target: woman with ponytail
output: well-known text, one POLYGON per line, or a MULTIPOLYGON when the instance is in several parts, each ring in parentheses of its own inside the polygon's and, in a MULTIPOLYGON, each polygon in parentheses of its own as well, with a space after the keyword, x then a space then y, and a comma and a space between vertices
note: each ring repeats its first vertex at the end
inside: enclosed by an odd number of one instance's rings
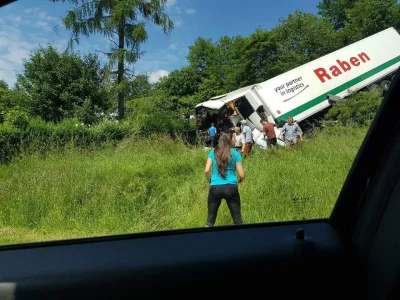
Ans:
POLYGON ((244 180, 245 176, 241 154, 236 150, 231 148, 232 138, 232 132, 224 132, 220 137, 217 146, 209 153, 205 169, 205 174, 207 181, 210 185, 208 197, 208 219, 207 217, 206 227, 210 227, 214 226, 221 201, 225 199, 229 208, 233 220, 235 224, 243 224, 241 213, 241 206, 240 197, 238 189, 238 184, 244 180), (239 178, 235 177, 237 172, 239 178))

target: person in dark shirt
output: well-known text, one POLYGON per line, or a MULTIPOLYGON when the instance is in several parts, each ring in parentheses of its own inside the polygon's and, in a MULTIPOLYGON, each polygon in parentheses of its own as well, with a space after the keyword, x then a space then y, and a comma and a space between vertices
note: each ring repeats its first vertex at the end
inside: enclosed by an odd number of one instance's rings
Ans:
POLYGON ((263 126, 263 135, 267 142, 267 146, 270 147, 274 146, 274 148, 277 144, 277 140, 275 130, 276 124, 268 122, 267 120, 263 119, 260 121, 263 126))

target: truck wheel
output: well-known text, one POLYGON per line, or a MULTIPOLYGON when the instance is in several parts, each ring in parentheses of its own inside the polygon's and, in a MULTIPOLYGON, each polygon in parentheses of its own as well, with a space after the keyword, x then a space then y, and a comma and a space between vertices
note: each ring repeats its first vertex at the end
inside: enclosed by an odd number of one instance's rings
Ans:
POLYGON ((373 91, 371 90, 375 89, 379 88, 379 85, 375 84, 373 84, 368 87, 369 91, 373 91))
POLYGON ((384 89, 386 91, 388 90, 391 83, 389 80, 384 80, 380 83, 380 87, 384 89))

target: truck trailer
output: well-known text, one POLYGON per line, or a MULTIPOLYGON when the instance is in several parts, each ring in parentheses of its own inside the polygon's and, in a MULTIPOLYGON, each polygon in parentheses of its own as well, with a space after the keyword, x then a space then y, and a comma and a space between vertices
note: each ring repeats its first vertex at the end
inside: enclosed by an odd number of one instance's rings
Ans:
POLYGON ((226 94, 217 96, 195 106, 198 115, 206 114, 216 117, 222 118, 222 122, 227 128, 227 118, 230 126, 235 126, 237 122, 243 119, 247 120, 247 124, 254 130, 262 131, 261 119, 265 119, 278 125, 276 129, 278 137, 280 133, 279 123, 283 123, 290 117, 299 122, 303 121, 315 115, 328 108, 334 103, 348 97, 351 93, 363 90, 370 90, 381 87, 386 90, 400 65, 400 36, 395 29, 391 27, 296 68, 263 82, 241 88, 226 94))

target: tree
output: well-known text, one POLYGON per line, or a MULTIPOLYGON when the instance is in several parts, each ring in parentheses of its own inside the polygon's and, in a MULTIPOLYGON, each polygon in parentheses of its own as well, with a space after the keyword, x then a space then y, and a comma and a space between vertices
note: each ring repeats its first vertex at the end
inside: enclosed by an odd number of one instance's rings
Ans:
POLYGON ((22 73, 17 76, 17 80, 16 87, 17 91, 25 93, 28 98, 27 104, 30 114, 39 116, 47 121, 59 122, 66 118, 77 117, 86 123, 91 123, 95 121, 96 114, 103 112, 109 108, 108 97, 104 89, 104 76, 97 56, 92 54, 87 55, 82 58, 76 54, 70 53, 64 53, 60 54, 52 45, 48 45, 46 48, 40 47, 31 54, 29 59, 24 61, 24 69, 22 73))
MULTIPOLYGON (((110 51, 106 53, 109 59, 111 69, 117 62, 117 85, 121 84, 125 78, 126 68, 125 64, 131 64, 135 63, 142 53, 140 51, 140 44, 147 40, 147 34, 145 26, 145 21, 151 20, 155 25, 160 26, 167 35, 173 28, 173 23, 164 12, 164 8, 167 0, 75 0, 50 0, 54 2, 69 2, 75 5, 74 9, 68 12, 63 22, 66 28, 72 31, 70 42, 71 47, 74 42, 78 43, 80 35, 88 36, 99 33, 105 36, 110 42, 110 51), (113 40, 114 36, 118 38, 118 42, 113 40)), ((124 117, 125 108, 123 91, 119 88, 118 95, 118 108, 119 120, 124 117)))
POLYGON ((243 84, 243 71, 245 66, 243 58, 243 54, 245 47, 246 43, 246 39, 240 36, 232 37, 224 36, 219 39, 215 45, 216 51, 215 63, 212 67, 211 71, 218 79, 220 83, 221 88, 226 92, 233 90, 242 86, 243 84))
POLYGON ((149 79, 147 75, 142 74, 137 76, 136 77, 130 84, 131 88, 131 94, 130 98, 134 99, 135 98, 143 97, 147 97, 151 91, 153 87, 153 86, 149 81, 149 79))
POLYGON ((398 26, 400 22, 400 4, 398 4, 396 0, 358 0, 351 9, 346 10, 347 18, 348 18, 343 34, 346 44, 352 43, 381 31, 390 27, 400 28, 398 26))
POLYGON ((322 0, 317 6, 318 10, 318 14, 331 22, 336 30, 340 30, 344 28, 345 24, 348 20, 346 13, 346 10, 351 9, 358 0, 322 0))
POLYGON ((197 38, 192 46, 189 46, 189 53, 187 57, 188 61, 189 61, 190 65, 195 71, 198 74, 203 78, 208 77, 209 73, 208 74, 209 68, 215 63, 216 50, 213 44, 211 39, 197 38))
POLYGON ((244 86, 264 81, 277 75, 278 73, 276 68, 278 47, 277 36, 275 31, 262 30, 261 28, 257 28, 255 32, 251 34, 247 40, 247 43, 244 50, 244 55, 243 59, 245 67, 244 68, 244 73, 242 77, 244 81, 244 86))
POLYGON ((239 87, 244 83, 242 79, 244 64, 243 59, 243 51, 246 39, 239 36, 234 37, 222 36, 215 44, 210 39, 198 38, 193 45, 189 47, 188 59, 192 70, 197 74, 200 81, 195 96, 189 101, 204 101, 213 96, 230 91, 239 87))
POLYGON ((27 98, 24 94, 14 89, 10 89, 9 90, 8 85, 5 81, 1 80, 0 81, 0 123, 4 122, 6 116, 8 112, 14 109, 20 110, 21 111, 25 110, 26 106, 27 101, 26 103, 27 98))
POLYGON ((160 99, 162 99, 163 107, 168 110, 175 113, 189 113, 193 108, 196 103, 194 95, 197 93, 201 80, 201 76, 190 66, 188 66, 181 69, 173 71, 166 77, 162 78, 159 82, 155 84, 155 88, 152 95, 160 99))
POLYGON ((278 27, 274 28, 278 44, 278 48, 276 64, 276 70, 277 74, 283 73, 329 53, 340 48, 340 44, 337 34, 334 29, 332 24, 328 21, 312 14, 297 11, 293 14, 291 14, 285 19, 281 19, 278 27))
POLYGON ((3 80, 0 80, 0 89, 7 91, 9 88, 8 84, 3 80))

